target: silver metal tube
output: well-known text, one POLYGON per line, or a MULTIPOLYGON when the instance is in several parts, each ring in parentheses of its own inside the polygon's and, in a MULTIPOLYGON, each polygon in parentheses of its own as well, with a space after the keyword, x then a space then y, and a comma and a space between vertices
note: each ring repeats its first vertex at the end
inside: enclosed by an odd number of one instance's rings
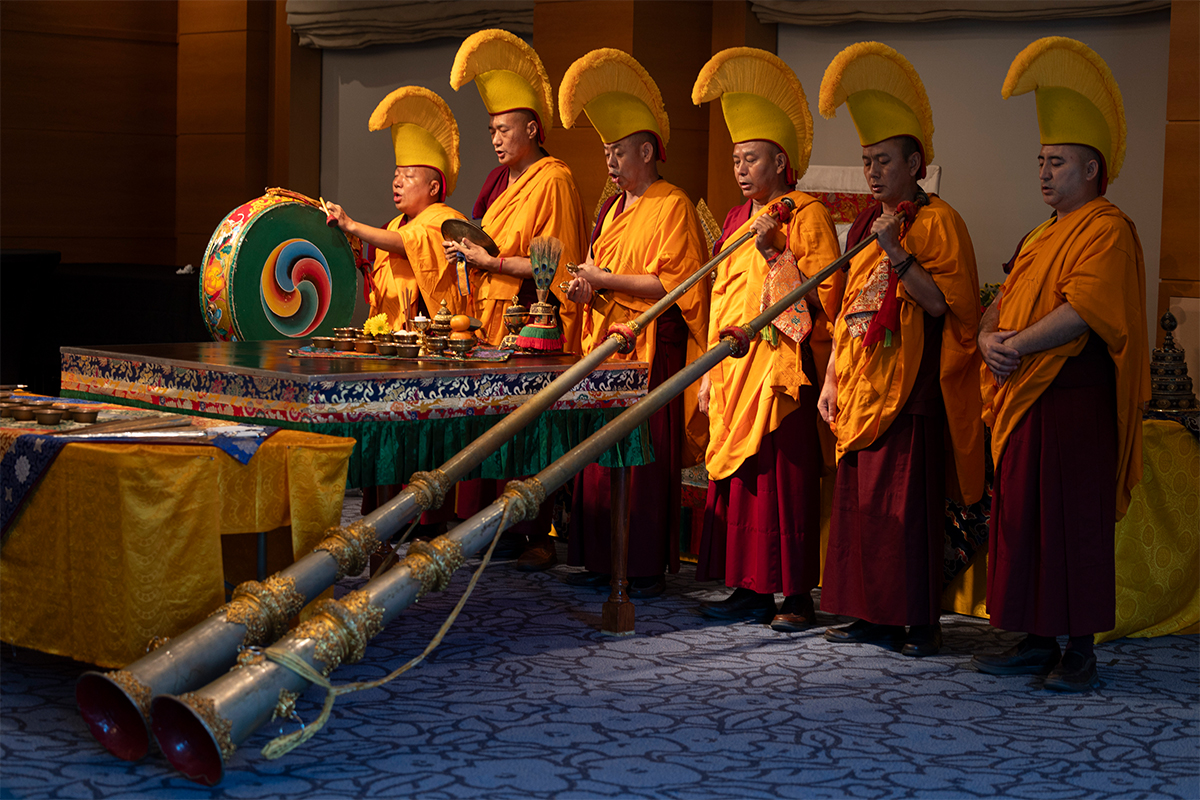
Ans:
MULTIPOLYGON (((89 672, 80 677, 75 693, 80 713, 94 737, 113 754, 126 760, 136 760, 147 754, 149 742, 148 718, 150 699, 157 695, 176 695, 212 681, 233 666, 239 649, 246 641, 247 627, 219 613, 121 670, 107 673, 89 672)), ((623 346, 624 337, 611 333, 604 341, 513 412, 443 464, 440 470, 451 484, 463 478, 623 346)), ((339 564, 325 551, 314 551, 278 574, 307 602, 335 583, 339 564)), ((411 485, 363 519, 363 523, 374 527, 380 542, 389 539, 423 510, 416 491, 411 485)), ((754 234, 748 233, 733 242, 630 324, 635 336, 754 234)))
MULTIPOLYGON (((190 779, 213 786, 223 778, 225 757, 237 744, 269 719, 282 690, 292 691, 309 686, 308 682, 284 666, 270 660, 251 666, 243 666, 186 697, 158 696, 153 699, 153 730, 167 759, 190 779)), ((763 327, 848 261, 856 249, 799 286, 740 329, 726 329, 719 343, 651 391, 646 397, 535 476, 547 493, 555 490, 603 452, 624 437, 727 356, 746 354, 742 347, 763 327)), ((369 605, 382 609, 382 626, 416 600, 421 587, 419 576, 414 575, 410 555, 392 570, 368 582, 361 591, 369 605)), ((465 558, 474 554, 495 536, 502 521, 506 500, 502 498, 438 539, 457 544, 465 558)), ((314 665, 314 641, 293 631, 274 646, 314 665)))

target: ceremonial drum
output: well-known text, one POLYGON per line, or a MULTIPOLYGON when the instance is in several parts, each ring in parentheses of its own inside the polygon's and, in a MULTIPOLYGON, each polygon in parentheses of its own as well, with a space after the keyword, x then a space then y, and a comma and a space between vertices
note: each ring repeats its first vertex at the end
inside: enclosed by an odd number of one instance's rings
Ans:
POLYGON ((357 285, 356 269, 362 258, 362 242, 326 224, 326 215, 314 199, 283 189, 269 189, 266 194, 235 209, 219 224, 206 249, 200 274, 200 299, 205 322, 212 336, 219 341, 247 341, 332 335, 335 327, 349 326, 354 311, 357 285))

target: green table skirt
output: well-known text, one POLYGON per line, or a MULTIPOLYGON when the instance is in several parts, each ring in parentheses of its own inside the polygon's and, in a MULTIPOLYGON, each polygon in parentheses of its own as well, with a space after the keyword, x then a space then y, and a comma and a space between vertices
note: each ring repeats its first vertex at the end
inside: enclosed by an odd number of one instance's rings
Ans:
MULTIPOLYGON (((134 400, 81 392, 65 391, 63 396, 111 402, 165 412, 224 419, 245 424, 258 424, 353 438, 357 441, 349 465, 348 486, 356 488, 407 483, 413 472, 436 469, 505 417, 501 415, 479 415, 409 421, 366 421, 346 423, 314 423, 202 413, 150 404, 134 400)), ((546 411, 483 462, 468 478, 502 479, 535 475, 618 416, 625 408, 546 411)), ((605 467, 637 466, 653 462, 654 457, 647 424, 643 422, 636 430, 601 455, 596 462, 605 467)))

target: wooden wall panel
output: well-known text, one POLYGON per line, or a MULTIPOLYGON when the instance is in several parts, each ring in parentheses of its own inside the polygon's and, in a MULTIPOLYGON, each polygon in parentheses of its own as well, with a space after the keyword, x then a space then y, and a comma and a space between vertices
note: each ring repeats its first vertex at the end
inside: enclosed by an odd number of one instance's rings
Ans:
POLYGON ((0 153, 0 202, 5 210, 0 222, 0 246, 59 250, 67 262, 126 261, 133 263, 173 263, 173 247, 164 247, 174 236, 175 4, 126 2, 27 2, 6 4, 0 22, 0 135, 5 143, 0 153))
POLYGON ((267 183, 272 186, 282 186, 312 196, 318 196, 320 165, 320 108, 321 50, 299 47, 299 39, 286 24, 286 0, 273 0, 274 14, 270 35, 267 137, 267 183))
MULTIPOLYGON (((1163 196, 1160 254, 1160 281, 1157 292, 1159 317, 1167 309, 1170 297, 1200 297, 1200 191, 1200 85, 1200 3, 1175 1, 1171 4, 1171 24, 1168 72, 1167 122, 1165 138, 1163 196)), ((1156 341, 1161 345, 1163 333, 1159 327, 1156 341)))
POLYGON ((1200 4, 1192 0, 1174 0, 1171 5, 1170 56, 1168 67, 1168 85, 1167 118, 1172 121, 1200 121, 1200 4))
POLYGON ((6 31, 18 31, 48 33, 56 36, 134 41, 147 41, 173 45, 176 38, 177 15, 175 2, 130 2, 126 0, 41 0, 37 2, 8 2, 3 7, 2 27, 6 31))

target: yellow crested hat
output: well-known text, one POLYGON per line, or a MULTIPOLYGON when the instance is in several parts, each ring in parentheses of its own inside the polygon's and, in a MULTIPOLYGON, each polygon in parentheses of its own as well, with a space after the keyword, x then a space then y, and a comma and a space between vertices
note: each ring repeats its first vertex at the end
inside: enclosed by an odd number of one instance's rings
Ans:
POLYGON ((433 168, 442 174, 443 198, 454 192, 460 166, 459 155, 459 130, 451 110, 442 98, 428 89, 417 86, 404 86, 392 92, 376 107, 369 120, 369 131, 380 131, 390 126, 397 167, 423 166, 433 168))
POLYGON ((603 48, 591 52, 576 60, 565 73, 559 92, 560 115, 565 128, 571 128, 582 109, 606 145, 638 132, 649 132, 656 136, 659 146, 659 157, 665 161, 665 146, 669 139, 669 122, 658 87, 644 68, 630 55, 617 49, 603 48))
POLYGON ((807 170, 812 148, 812 118, 802 86, 792 70, 776 55, 757 48, 737 47, 720 51, 701 69, 692 91, 692 102, 697 105, 720 98, 726 123, 734 143, 756 140, 770 141, 784 151, 789 159, 787 181, 793 185, 807 170))
POLYGON ((544 141, 546 125, 553 123, 553 93, 546 70, 536 52, 530 45, 510 32, 498 29, 488 29, 473 34, 464 40, 457 53, 450 73, 450 84, 455 91, 473 80, 489 114, 494 115, 517 110, 529 110, 538 120, 539 142, 544 141))
POLYGON ((1089 146, 1101 154, 1103 161, 1100 187, 1102 194, 1108 181, 1116 179, 1123 164, 1126 147, 1126 123, 1120 90, 1107 64, 1092 50, 1081 42, 1065 37, 1047 37, 1035 41, 1019 53, 1010 66, 1001 92, 1004 99, 1034 90, 1041 144, 1079 144, 1089 146))
POLYGON ((924 177, 926 165, 934 160, 932 112, 924 86, 917 71, 905 57, 892 48, 879 42, 860 42, 846 48, 835 57, 826 70, 821 84, 818 109, 824 118, 832 118, 841 104, 846 103, 863 146, 869 146, 895 136, 904 135, 912 137, 921 146, 923 161, 919 177, 924 177))

